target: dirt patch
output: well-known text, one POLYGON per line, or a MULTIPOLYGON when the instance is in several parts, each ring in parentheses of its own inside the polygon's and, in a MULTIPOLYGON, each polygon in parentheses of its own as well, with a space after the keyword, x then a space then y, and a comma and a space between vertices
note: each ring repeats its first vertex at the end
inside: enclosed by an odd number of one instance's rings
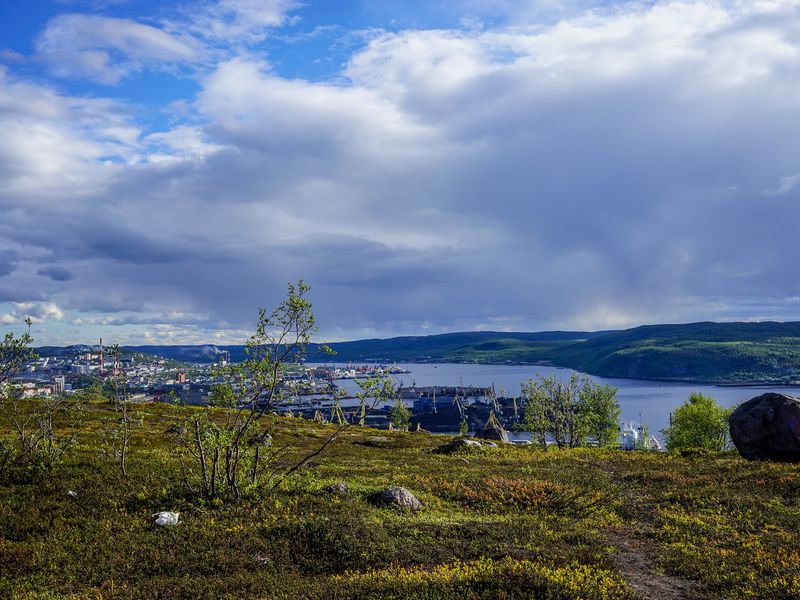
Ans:
POLYGON ((699 599, 705 597, 700 592, 695 582, 675 576, 665 574, 657 566, 655 544, 630 526, 612 530, 608 539, 618 550, 613 559, 616 569, 633 590, 637 597, 648 600, 662 600, 699 599))

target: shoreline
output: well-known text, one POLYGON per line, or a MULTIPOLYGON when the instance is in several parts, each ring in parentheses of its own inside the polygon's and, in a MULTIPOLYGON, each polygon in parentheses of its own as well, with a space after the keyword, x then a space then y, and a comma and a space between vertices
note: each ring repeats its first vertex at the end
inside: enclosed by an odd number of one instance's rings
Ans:
POLYGON ((425 365, 465 365, 507 367, 524 367, 533 366, 548 367, 573 371, 596 377, 612 380, 621 380, 664 383, 691 384, 729 388, 783 387, 800 389, 800 382, 760 381, 707 380, 697 379, 626 377, 612 376, 584 371, 571 367, 555 364, 551 361, 547 361, 502 363, 446 360, 438 361, 429 360, 425 361, 405 361, 399 360, 389 361, 367 360, 340 362, 336 361, 316 362, 309 362, 304 364, 333 365, 346 365, 350 364, 379 365, 393 364, 402 365, 416 364, 425 365))

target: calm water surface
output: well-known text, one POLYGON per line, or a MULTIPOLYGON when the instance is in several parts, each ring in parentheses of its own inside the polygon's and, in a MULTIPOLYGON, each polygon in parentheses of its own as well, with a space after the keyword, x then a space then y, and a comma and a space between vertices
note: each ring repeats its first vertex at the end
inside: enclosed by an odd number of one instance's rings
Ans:
MULTIPOLYGON (((687 399, 692 391, 701 392, 714 398, 721 404, 729 408, 768 391, 783 392, 794 395, 800 394, 800 387, 723 387, 682 383, 671 383, 622 379, 611 379, 589 376, 594 382, 606 383, 618 388, 617 397, 621 410, 621 420, 640 422, 648 425, 652 434, 658 434, 659 430, 668 426, 670 412, 687 399)), ((410 374, 393 376, 397 384, 424 386, 434 385, 495 386, 499 395, 520 396, 522 381, 543 376, 553 375, 565 381, 574 371, 567 369, 539 366, 484 365, 443 363, 445 364, 399 364, 403 369, 410 370, 410 374)), ((338 380, 336 384, 352 393, 359 391, 356 382, 351 380, 338 380)))

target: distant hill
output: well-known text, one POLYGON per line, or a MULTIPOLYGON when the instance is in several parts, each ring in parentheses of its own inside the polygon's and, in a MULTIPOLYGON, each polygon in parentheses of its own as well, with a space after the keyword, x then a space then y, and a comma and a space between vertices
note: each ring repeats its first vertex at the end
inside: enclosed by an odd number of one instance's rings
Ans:
MULTIPOLYGON (((335 362, 441 362, 448 360, 459 362, 472 362, 472 348, 477 348, 482 355, 482 362, 505 362, 507 354, 518 362, 521 351, 529 352, 527 361, 546 360, 547 354, 553 347, 576 341, 588 339, 607 332, 554 332, 507 333, 489 332, 473 332, 453 333, 425 336, 409 336, 384 339, 369 339, 328 344, 335 354, 331 355, 322 352, 319 344, 311 344, 307 358, 308 362, 335 362)), ((222 351, 230 351, 232 361, 240 361, 245 357, 243 345, 143 345, 124 348, 188 362, 215 362, 222 351)))
POLYGON ((788 383, 800 380, 800 322, 719 323, 702 322, 688 324, 643 326, 607 334, 580 343, 560 347, 553 355, 553 363, 608 377, 698 381, 718 383, 788 383))
POLYGON ((35 348, 37 355, 41 357, 47 357, 60 356, 66 351, 77 353, 89 352, 97 348, 88 345, 80 344, 78 345, 73 345, 64 347, 56 346, 41 346, 35 348))
MULTIPOLYGON (((713 383, 790 383, 800 380, 800 322, 719 323, 704 322, 700 323, 643 326, 620 331, 507 333, 503 332, 470 332, 351 341, 330 344, 336 355, 317 354, 318 346, 312 346, 308 361, 328 362, 462 362, 492 364, 553 364, 607 377, 691 381, 713 383)), ((188 362, 213 362, 222 350, 229 350, 233 361, 242 360, 244 346, 135 346, 130 349, 188 362)))
POLYGON ((426 336, 409 336, 384 339, 370 339, 329 344, 336 353, 334 357, 322 360, 385 362, 480 362, 484 363, 529 362, 548 360, 554 349, 563 345, 591 339, 609 332, 569 332, 561 331, 524 333, 488 332, 480 331, 443 334, 426 336))
POLYGON ((206 344, 204 345, 156 345, 124 346, 125 349, 141 352, 184 362, 197 363, 211 363, 217 361, 220 353, 224 350, 229 350, 231 354, 231 361, 241 361, 244 357, 244 345, 235 346, 213 345, 206 344))

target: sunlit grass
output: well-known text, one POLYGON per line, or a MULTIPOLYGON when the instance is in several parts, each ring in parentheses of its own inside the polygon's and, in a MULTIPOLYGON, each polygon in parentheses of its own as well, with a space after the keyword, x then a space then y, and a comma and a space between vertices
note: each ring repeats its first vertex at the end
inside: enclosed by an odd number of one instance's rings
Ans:
MULTIPOLYGON (((98 424, 105 408, 93 406, 78 445, 53 474, 30 481, 22 478, 0 484, 0 597, 40 597, 217 598, 221 597, 310 598, 414 597, 425 598, 623 598, 630 591, 615 569, 614 532, 624 528, 653 549, 656 569, 695 581, 699 591, 713 598, 791 598, 800 596, 800 470, 797 466, 747 462, 730 453, 689 457, 603 450, 543 451, 537 448, 511 446, 445 455, 433 451, 447 440, 439 436, 353 428, 308 470, 291 479, 274 494, 229 505, 211 505, 191 498, 183 488, 170 434, 172 408, 164 405, 137 406, 146 421, 130 457, 130 478, 120 479, 117 467, 99 452, 98 424), (368 495, 388 485, 404 485, 424 503, 419 512, 374 508, 368 495), (175 528, 156 529, 150 515, 162 509, 180 511, 183 523, 175 528), (350 495, 343 498, 328 493, 327 486, 340 480, 348 483, 350 495), (65 496, 69 489, 79 492, 77 501, 65 496)), ((329 427, 299 420, 273 418, 274 443, 294 446, 287 461, 320 443, 329 427)))

